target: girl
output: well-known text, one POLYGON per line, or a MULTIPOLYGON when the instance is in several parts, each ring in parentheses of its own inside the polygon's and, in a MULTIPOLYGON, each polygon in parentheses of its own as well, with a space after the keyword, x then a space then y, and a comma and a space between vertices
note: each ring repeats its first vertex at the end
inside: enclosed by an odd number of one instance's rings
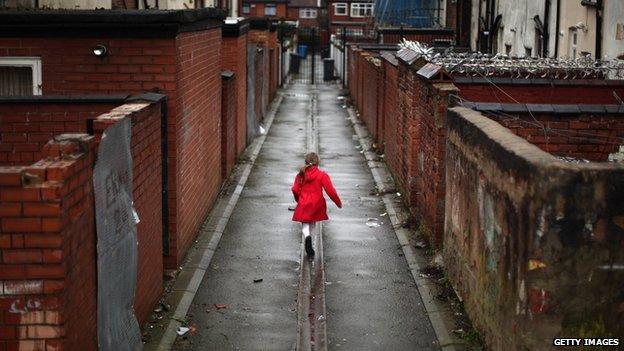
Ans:
POLYGON ((305 164, 300 170, 295 179, 292 190, 297 205, 292 220, 302 222, 302 230, 305 237, 305 252, 311 259, 314 255, 314 251, 312 244, 311 233, 315 231, 315 225, 317 221, 327 220, 326 205, 322 190, 323 189, 335 204, 340 208, 342 207, 341 201, 334 187, 328 174, 318 168, 319 160, 318 155, 312 152, 305 155, 305 164))

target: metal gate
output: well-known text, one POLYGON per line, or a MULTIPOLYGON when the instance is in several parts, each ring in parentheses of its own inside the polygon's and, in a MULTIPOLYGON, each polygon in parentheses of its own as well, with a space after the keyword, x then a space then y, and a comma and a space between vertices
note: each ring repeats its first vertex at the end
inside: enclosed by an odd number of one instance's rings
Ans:
POLYGON ((317 84, 323 82, 322 60, 321 53, 323 49, 320 34, 317 28, 299 28, 294 39, 294 52, 289 52, 290 58, 289 71, 292 83, 309 84, 317 84))

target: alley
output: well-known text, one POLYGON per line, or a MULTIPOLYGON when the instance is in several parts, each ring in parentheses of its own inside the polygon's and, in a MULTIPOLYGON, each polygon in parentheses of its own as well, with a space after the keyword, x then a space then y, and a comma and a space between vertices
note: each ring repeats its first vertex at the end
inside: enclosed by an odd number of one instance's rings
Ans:
POLYGON ((373 194, 374 182, 339 97, 338 85, 314 85, 295 84, 287 87, 268 134, 187 315, 187 322, 195 328, 193 332, 177 339, 174 350, 289 350, 299 344, 300 349, 315 349, 325 343, 321 338, 327 337, 327 348, 350 350, 381 349, 437 349, 434 333, 392 227, 380 214, 385 213, 383 202, 373 194), (287 209, 293 204, 290 185, 308 147, 316 147, 310 138, 317 139, 322 168, 331 175, 344 204, 343 210, 328 204, 330 220, 324 224, 322 233, 324 256, 325 276, 325 296, 318 295, 313 282, 319 273, 313 269, 321 264, 317 261, 312 263, 311 283, 312 295, 317 299, 325 299, 326 315, 311 304, 313 331, 301 330, 310 327, 297 301, 300 288, 300 273, 305 273, 309 263, 301 256, 301 236, 299 224, 291 221, 292 212, 287 209), (367 227, 367 218, 380 218, 380 227, 367 227), (326 337, 322 334, 320 321, 326 321, 326 337))

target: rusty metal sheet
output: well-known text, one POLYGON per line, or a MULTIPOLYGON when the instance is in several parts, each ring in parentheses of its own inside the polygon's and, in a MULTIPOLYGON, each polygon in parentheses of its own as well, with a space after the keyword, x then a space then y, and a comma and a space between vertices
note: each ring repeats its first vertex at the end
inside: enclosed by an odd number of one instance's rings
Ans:
POLYGON ((133 207, 132 196, 132 161, 130 145, 131 135, 131 120, 126 118, 106 129, 99 147, 97 161, 94 171, 94 186, 97 240, 98 298, 98 343, 100 351, 128 351, 143 350, 139 326, 134 313, 133 305, 137 274, 137 230, 138 216, 133 207))

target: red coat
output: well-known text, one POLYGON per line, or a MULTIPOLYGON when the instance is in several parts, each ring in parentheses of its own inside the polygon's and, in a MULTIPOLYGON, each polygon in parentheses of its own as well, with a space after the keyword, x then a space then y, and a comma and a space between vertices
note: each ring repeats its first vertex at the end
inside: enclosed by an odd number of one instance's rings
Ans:
POLYGON ((323 193, 323 189, 334 203, 340 208, 342 205, 341 201, 334 187, 328 174, 320 169, 316 166, 311 166, 306 170, 303 185, 301 182, 301 177, 297 173, 292 189, 293 194, 297 204, 292 220, 305 223, 325 220, 329 219, 326 212, 326 202, 323 193))

